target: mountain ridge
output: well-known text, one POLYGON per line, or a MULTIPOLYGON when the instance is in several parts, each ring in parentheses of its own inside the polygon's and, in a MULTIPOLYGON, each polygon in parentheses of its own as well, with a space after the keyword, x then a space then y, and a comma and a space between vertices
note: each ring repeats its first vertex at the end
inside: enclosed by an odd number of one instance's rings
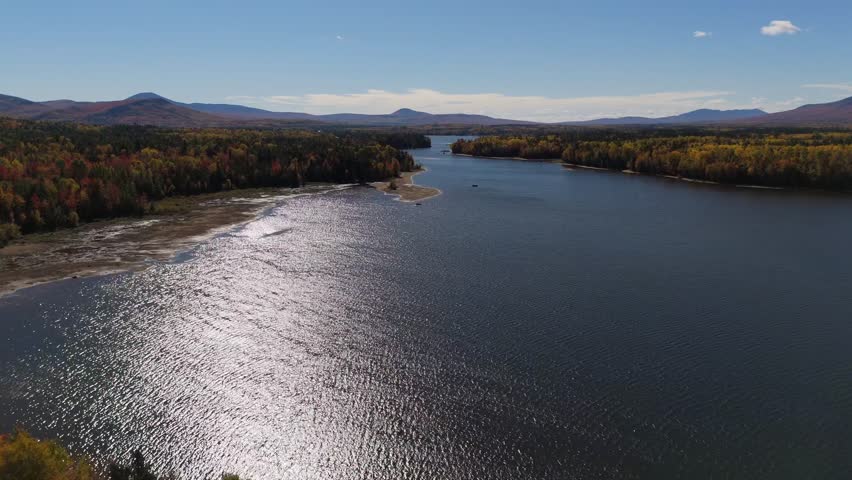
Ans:
POLYGON ((604 118, 585 121, 560 122, 561 125, 656 125, 713 123, 737 120, 744 118, 759 118, 769 114, 761 109, 736 109, 730 110, 698 109, 676 115, 656 118, 636 116, 613 118, 604 118))
POLYGON ((150 125, 166 127, 246 127, 308 125, 386 126, 474 125, 483 126, 514 125, 558 125, 591 126, 644 125, 692 125, 711 124, 768 126, 825 125, 852 125, 852 97, 829 103, 805 105, 785 112, 770 113, 757 109, 722 110, 700 109, 666 117, 654 118, 635 116, 552 123, 543 123, 490 117, 485 115, 457 113, 449 114, 434 114, 407 108, 401 108, 389 114, 336 113, 319 115, 300 112, 276 112, 234 104, 183 103, 169 99, 153 92, 140 92, 122 100, 89 102, 79 102, 67 99, 38 102, 18 97, 0 94, 0 115, 35 120, 70 121, 103 125, 128 124, 150 125))
MULTIPOLYGON (((820 104, 812 104, 804 105, 788 111, 773 113, 761 118, 760 124, 772 126, 817 125, 825 126, 852 125, 852 96, 837 101, 820 104)), ((747 119, 737 123, 748 124, 753 124, 753 119, 747 119)))

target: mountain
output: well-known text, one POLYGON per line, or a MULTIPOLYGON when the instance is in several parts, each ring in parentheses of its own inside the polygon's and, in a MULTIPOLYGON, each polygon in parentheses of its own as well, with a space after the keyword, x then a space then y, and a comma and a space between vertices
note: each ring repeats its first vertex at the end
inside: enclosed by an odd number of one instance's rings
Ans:
POLYGON ((312 120, 319 121, 315 116, 310 114, 297 112, 274 112, 252 107, 242 106, 244 105, 222 104, 188 103, 190 104, 179 104, 197 111, 211 114, 248 119, 269 119, 292 120, 312 120))
POLYGON ((0 115, 15 116, 16 111, 26 115, 36 115, 48 110, 49 110, 49 107, 39 103, 16 97, 0 94, 0 115))
POLYGON ((358 114, 345 113, 339 114, 319 115, 314 117, 324 122, 374 126, 414 126, 437 125, 491 125, 534 124, 534 122, 495 118, 482 115, 460 114, 432 114, 404 108, 390 114, 380 115, 358 114))
POLYGON ((277 112, 239 105, 208 103, 181 103, 150 92, 142 92, 122 100, 103 102, 77 102, 70 100, 53 100, 45 102, 34 102, 22 98, 0 95, 0 115, 37 120, 69 121, 105 125, 128 124, 152 125, 164 127, 217 127, 221 126, 240 127, 280 126, 289 125, 339 124, 355 126, 391 126, 456 125, 498 125, 533 124, 529 122, 488 117, 484 115, 452 114, 434 114, 403 108, 386 115, 371 115, 355 113, 338 113, 327 115, 316 115, 298 112, 277 112))
MULTIPOLYGON (((80 102, 69 100, 57 100, 42 102, 36 102, 6 95, 0 95, 0 115, 25 119, 55 121, 69 121, 101 125, 133 124, 166 127, 260 127, 291 126, 292 122, 276 120, 260 121, 248 119, 240 119, 203 112, 173 101, 153 93, 148 92, 138 94, 123 100, 91 102, 80 102)), ((302 121, 299 125, 307 125, 313 123, 302 121)))
POLYGON ((426 113, 417 111, 407 108, 402 108, 390 114, 393 116, 400 117, 414 117, 423 115, 426 113))
POLYGON ((13 117, 41 120, 70 121, 98 124, 142 124, 169 127, 232 126, 278 126, 298 124, 342 124, 354 126, 413 126, 436 125, 495 125, 534 124, 530 122, 495 118, 482 115, 456 114, 432 114, 404 108, 390 114, 376 115, 347 113, 320 115, 297 112, 275 112, 239 105, 226 104, 182 103, 161 96, 152 92, 141 92, 123 100, 100 102, 78 102, 67 100, 35 102, 15 97, 0 95, 0 114, 13 117))
POLYGON ((125 99, 126 101, 149 100, 159 99, 160 100, 166 100, 175 103, 170 100, 155 93, 151 92, 143 92, 131 96, 125 99))
POLYGON ((700 123, 723 122, 747 118, 756 118, 767 115, 767 112, 759 109, 744 109, 724 110, 701 109, 674 116, 662 118, 663 123, 700 123))
POLYGON ((102 125, 128 124, 151 125, 166 127, 187 127, 218 126, 228 124, 227 120, 177 105, 165 99, 157 98, 143 98, 104 102, 77 102, 65 100, 40 103, 40 108, 21 108, 5 113, 12 116, 37 120, 70 121, 102 125))
POLYGON ((219 116, 238 117, 242 119, 299 120, 316 120, 315 116, 310 114, 293 112, 274 112, 242 105, 228 104, 184 103, 172 100, 152 92, 143 92, 131 96, 126 99, 131 101, 144 100, 153 100, 155 99, 164 100, 176 105, 184 107, 200 112, 219 116))
POLYGON ((533 122, 494 118, 482 115, 456 114, 432 114, 406 108, 402 108, 390 114, 379 115, 344 113, 336 114, 316 115, 299 112, 275 112, 257 108, 230 104, 182 103, 170 100, 151 92, 145 92, 130 96, 128 100, 152 99, 154 98, 163 99, 178 105, 200 112, 233 118, 264 120, 303 120, 339 124, 347 124, 369 126, 392 126, 449 124, 468 125, 495 125, 532 124, 533 122))
POLYGON ((405 108, 400 109, 390 114, 378 115, 348 113, 317 115, 299 112, 274 112, 242 105, 191 103, 182 105, 198 111, 219 115, 248 119, 291 120, 305 120, 339 124, 346 124, 368 126, 404 126, 427 125, 495 125, 532 124, 532 122, 496 118, 480 115, 458 114, 432 114, 405 108))
POLYGON ((177 105, 165 99, 159 98, 147 98, 142 100, 120 102, 116 105, 87 116, 84 121, 88 123, 103 125, 127 124, 154 125, 165 127, 196 127, 223 126, 228 123, 225 119, 177 105))
POLYGON ((16 97, 5 95, 0 94, 0 112, 12 111, 18 108, 25 107, 37 104, 31 101, 16 97))
POLYGON ((563 125, 659 125, 715 123, 732 121, 747 118, 758 118, 769 114, 761 110, 757 109, 735 110, 725 110, 699 109, 682 114, 658 118, 637 117, 606 118, 577 122, 562 122, 563 125))
MULTIPOLYGON (((78 102, 70 100, 57 100, 38 102, 0 94, 0 115, 26 119, 79 122, 104 125, 123 124, 139 124, 169 127, 274 127, 294 126, 315 127, 323 125, 377 126, 481 125, 486 126, 511 125, 533 125, 537 123, 469 114, 434 114, 403 108, 389 114, 378 115, 346 113, 319 115, 297 112, 275 112, 247 106, 228 104, 182 103, 161 96, 152 92, 141 92, 123 100, 91 102, 78 102)), ((637 117, 607 118, 577 122, 563 122, 556 125, 596 126, 607 125, 678 125, 722 123, 736 125, 779 125, 788 126, 803 125, 852 125, 852 97, 837 102, 803 106, 790 111, 768 114, 761 110, 721 110, 701 109, 678 115, 659 118, 637 117)))
POLYGON ((852 96, 845 99, 830 103, 805 105, 792 110, 770 114, 759 118, 745 120, 737 123, 742 124, 777 126, 847 126, 852 125, 852 96))

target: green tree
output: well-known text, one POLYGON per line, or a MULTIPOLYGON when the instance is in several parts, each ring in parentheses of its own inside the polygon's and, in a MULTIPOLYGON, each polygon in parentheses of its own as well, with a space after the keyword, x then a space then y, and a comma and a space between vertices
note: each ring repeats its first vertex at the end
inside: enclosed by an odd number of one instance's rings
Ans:
POLYGON ((19 431, 9 436, 0 436, 0 480, 91 480, 95 478, 89 465, 84 461, 72 458, 66 450, 57 443, 49 440, 45 441, 36 440, 25 432, 19 431))

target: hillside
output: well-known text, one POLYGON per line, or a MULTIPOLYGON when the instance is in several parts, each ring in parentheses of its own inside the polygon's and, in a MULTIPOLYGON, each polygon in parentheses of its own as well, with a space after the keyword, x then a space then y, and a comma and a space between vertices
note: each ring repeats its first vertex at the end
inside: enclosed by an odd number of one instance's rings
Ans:
POLYGON ((677 115, 657 118, 643 117, 635 117, 606 118, 577 122, 563 122, 560 124, 569 125, 595 125, 599 126, 608 125, 659 125, 692 124, 727 122, 747 118, 758 118, 768 115, 764 111, 757 109, 735 110, 724 110, 700 109, 677 115))
POLYGON ((820 104, 805 105, 789 111, 774 113, 758 118, 744 120, 738 123, 754 125, 783 126, 847 126, 852 125, 852 96, 835 102, 820 104))
POLYGON ((21 119, 85 123, 99 125, 148 125, 166 127, 277 127, 297 125, 302 126, 310 126, 316 122, 292 119, 272 119, 244 118, 206 113, 151 93, 137 94, 125 100, 96 102, 80 102, 69 100, 58 100, 42 102, 36 102, 12 96, 0 95, 0 115, 21 119))
POLYGON ((41 120, 68 121, 106 125, 119 124, 139 124, 174 127, 244 126, 248 127, 322 123, 361 126, 493 125, 534 124, 531 122, 495 118, 483 115, 457 114, 432 114, 404 108, 390 114, 379 115, 347 113, 320 115, 297 112, 275 112, 239 105, 223 104, 183 103, 171 100, 151 92, 143 92, 119 101, 89 102, 77 102, 69 100, 38 102, 5 95, 0 96, 0 114, 17 118, 41 120))
POLYGON ((168 127, 199 127, 223 125, 228 125, 227 119, 204 113, 180 106, 163 99, 145 99, 137 101, 123 102, 112 107, 87 116, 84 120, 87 123, 102 125, 130 124, 139 125, 154 125, 168 127))
MULTIPOLYGON (((38 102, 7 95, 0 95, 0 115, 23 119, 69 121, 102 125, 133 124, 173 127, 278 127, 335 125, 351 127, 503 126, 530 126, 547 124, 463 113, 435 114, 403 108, 389 114, 368 114, 344 113, 317 115, 300 112, 275 112, 247 106, 230 104, 184 103, 172 100, 151 92, 143 92, 118 101, 79 102, 70 100, 57 100, 38 102)), ((712 124, 784 126, 841 126, 852 125, 852 97, 836 102, 803 106, 793 110, 770 114, 758 109, 730 110, 700 109, 677 115, 655 118, 637 116, 566 122, 549 125, 592 126, 647 125, 695 125, 712 124)))

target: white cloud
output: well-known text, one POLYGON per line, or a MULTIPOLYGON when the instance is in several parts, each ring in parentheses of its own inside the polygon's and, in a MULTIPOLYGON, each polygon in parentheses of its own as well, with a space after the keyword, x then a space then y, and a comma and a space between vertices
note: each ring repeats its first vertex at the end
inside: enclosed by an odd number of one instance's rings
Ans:
POLYGON ((338 40, 344 40, 344 36, 342 35, 337 35, 336 38, 338 40))
POLYGON ((696 38, 706 38, 712 36, 712 32, 707 32, 698 30, 693 32, 693 37, 696 38))
POLYGON ((807 84, 801 86, 804 88, 808 88, 829 89, 840 90, 846 92, 852 92, 852 84, 807 84))
POLYGON ((776 36, 785 34, 792 35, 799 33, 801 29, 788 20, 772 20, 770 24, 761 28, 761 34, 769 36, 776 36))
POLYGON ((496 117, 547 122, 591 119, 604 117, 639 116, 663 116, 677 114, 700 108, 738 108, 725 98, 734 92, 707 90, 664 92, 625 96, 559 97, 531 96, 517 96, 494 93, 453 94, 427 89, 412 89, 402 92, 394 92, 376 89, 361 93, 342 94, 320 93, 297 96, 237 97, 242 102, 282 111, 298 111, 319 114, 348 112, 355 113, 380 114, 388 113, 404 107, 435 113, 462 113, 487 115, 496 117))
POLYGON ((780 107, 788 107, 799 106, 804 103, 806 99, 802 97, 798 96, 793 98, 774 102, 774 104, 780 107))

